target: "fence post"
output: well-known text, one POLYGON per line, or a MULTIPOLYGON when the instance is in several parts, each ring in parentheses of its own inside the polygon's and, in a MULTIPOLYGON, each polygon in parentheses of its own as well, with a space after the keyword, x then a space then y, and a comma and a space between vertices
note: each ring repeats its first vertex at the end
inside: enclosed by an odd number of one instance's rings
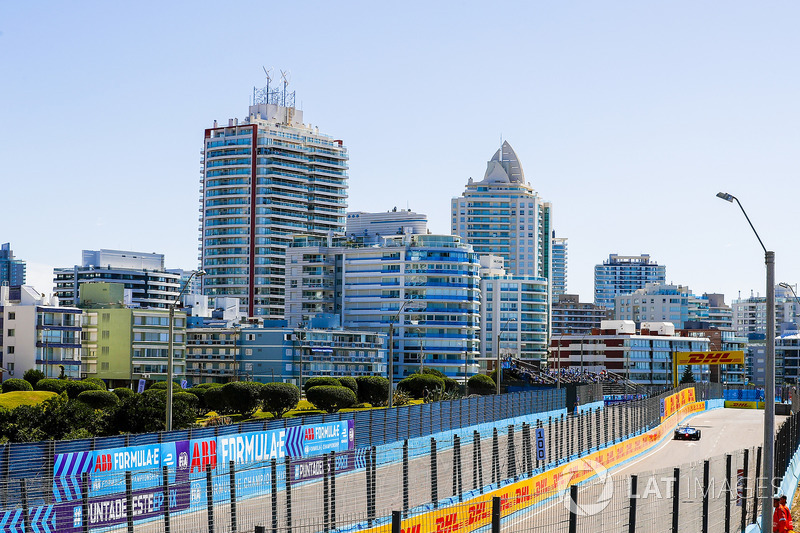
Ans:
POLYGON ((492 525, 491 529, 492 533, 500 533, 501 513, 501 498, 497 496, 492 498, 492 504, 491 521, 492 525))
POLYGON ((499 465, 499 441, 498 434, 496 426, 493 430, 492 447, 492 484, 499 483, 500 478, 499 465))
MULTIPOLYGON (((127 532, 132 533, 134 532, 133 510, 132 499, 132 475, 130 471, 125 471, 126 495, 126 510, 127 532)), ((213 529, 209 531, 213 533, 213 529)))
POLYGON ((431 471, 431 498, 434 508, 438 508, 438 475, 437 452, 437 446, 435 438, 430 437, 431 447, 430 467, 431 471))
POLYGON ((82 489, 82 533, 89 533, 89 487, 90 489, 89 480, 89 475, 87 471, 82 474, 82 481, 81 485, 82 489))
POLYGON ((409 446, 407 438, 403 444, 402 468, 403 484, 403 515, 407 516, 409 508, 409 446))
POLYGON ((463 501, 462 488, 462 469, 461 454, 460 437, 456 434, 454 437, 454 459, 453 482, 453 495, 458 494, 460 502, 463 501))
POLYGON ((672 533, 679 533, 679 514, 680 492, 680 468, 674 468, 673 473, 674 478, 672 500, 673 505, 672 512, 672 533))
MULTIPOLYGON (((210 464, 206 466, 206 489, 207 507, 208 529, 209 533, 214 533, 215 527, 213 497, 213 489, 212 468, 210 464)), ((133 533, 132 527, 130 533, 133 533)))
POLYGON ((372 496, 373 492, 372 487, 372 472, 371 474, 372 467, 371 462, 372 464, 371 450, 368 449, 366 455, 366 466, 365 470, 366 476, 366 501, 368 525, 371 525, 372 521, 372 516, 371 512, 372 508, 372 496))
MULTIPOLYGON (((757 519, 759 494, 759 483, 761 468, 761 460, 762 448, 760 445, 756 451, 756 459, 755 476, 756 482, 754 488, 752 522, 755 523, 757 519)), ((771 490, 771 485, 772 479, 762 480, 770 485, 769 489, 771 490)), ((768 512, 768 510, 762 510, 762 512, 768 512)))
POLYGON ((570 494, 569 517, 569 533, 577 533, 577 505, 578 485, 570 485, 570 494))
POLYGON ((292 494, 291 461, 291 457, 287 455, 285 458, 285 495, 287 511, 287 533, 292 533, 292 494))
POLYGON ((637 493, 638 475, 631 475, 630 480, 629 514, 628 533, 635 533, 636 521, 637 493))
POLYGON ((24 532, 28 532, 32 530, 31 529, 28 500, 27 481, 25 478, 20 480, 20 485, 22 509, 22 513, 24 532))
POLYGON ((703 468, 703 494, 702 531, 708 531, 708 527, 709 491, 710 464, 709 460, 705 460, 703 468))
POLYGON ((741 504, 742 504, 741 521, 740 525, 741 531, 745 531, 747 522, 747 482, 749 475, 749 449, 744 449, 743 466, 743 480, 741 504))
POLYGON ((477 451, 474 455, 474 461, 477 460, 477 483, 474 470, 473 474, 473 481, 478 484, 473 488, 479 488, 482 495, 484 488, 483 474, 482 451, 482 446, 480 434, 476 429, 473 435, 473 444, 474 452, 477 451))
POLYGON ((516 472, 515 439, 515 427, 513 424, 508 426, 507 447, 507 478, 514 478, 516 482, 517 475, 516 472))
MULTIPOLYGON (((169 471, 168 466, 162 466, 162 488, 164 512, 164 516, 165 532, 170 533, 171 531, 171 519, 170 512, 169 489, 169 471)), ((235 509, 234 499, 232 499, 232 510, 235 509)), ((232 532, 236 533, 235 527, 232 532)))
POLYGON ((608 443, 609 427, 609 414, 610 406, 606 407, 608 408, 604 408, 603 413, 604 422, 603 426, 604 436, 604 440, 603 444, 605 445, 608 443))
MULTIPOLYGON (((330 531, 329 522, 329 464, 327 459, 327 455, 323 455, 323 504, 324 532, 330 531)), ((274 506, 277 506, 277 502, 275 502, 274 506)))
POLYGON ((335 451, 330 451, 331 475, 331 528, 335 530, 336 528, 336 455, 335 451))
POLYGON ((402 520, 400 511, 392 511, 391 533, 401 533, 401 528, 402 520))
POLYGON ((725 497, 726 504, 725 508, 724 525, 724 529, 725 533, 730 533, 730 522, 731 500, 731 491, 732 457, 730 454, 726 454, 726 474, 725 497))
POLYGON ((552 416, 548 416, 547 441, 547 460, 552 462, 553 450, 553 421, 552 416))

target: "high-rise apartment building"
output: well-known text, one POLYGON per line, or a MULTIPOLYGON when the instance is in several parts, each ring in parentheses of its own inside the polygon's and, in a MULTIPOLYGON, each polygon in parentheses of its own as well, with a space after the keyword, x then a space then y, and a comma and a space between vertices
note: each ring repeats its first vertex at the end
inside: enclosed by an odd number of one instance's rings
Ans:
POLYGON ((26 281, 26 264, 24 260, 15 259, 9 243, 5 243, 0 246, 0 285, 7 284, 15 287, 24 285, 26 281))
MULTIPOLYGON (((748 298, 739 298, 734 300, 731 306, 733 326, 739 336, 761 335, 763 339, 766 334, 766 297, 752 295, 748 298)), ((785 322, 792 322, 797 323, 797 318, 800 313, 800 308, 789 289, 776 285, 775 290, 775 323, 776 335, 781 335, 781 325, 785 322)))
POLYGON ((671 322, 678 329, 685 329, 687 321, 698 322, 707 322, 709 318, 709 309, 708 300, 693 295, 687 286, 661 283, 648 283, 644 288, 638 289, 630 294, 619 295, 615 297, 614 314, 616 320, 630 320, 639 323, 649 321, 671 322))
POLYGON ((580 302, 579 295, 564 294, 554 296, 552 307, 552 336, 563 335, 590 334, 592 329, 599 328, 602 321, 611 318, 611 312, 605 307, 586 302, 580 302))
POLYGON ((548 283, 546 279, 533 276, 516 276, 507 274, 503 266, 502 256, 480 256, 481 322, 482 327, 480 331, 482 369, 494 368, 499 349, 501 358, 511 357, 546 366, 548 342, 548 283))
POLYGON ((551 234, 551 204, 542 200, 525 179, 518 157, 508 142, 504 142, 488 163, 483 180, 474 182, 471 177, 462 196, 451 200, 451 234, 460 236, 480 255, 498 255, 504 257, 506 270, 512 274, 551 278, 552 245, 551 234))
POLYGON ((100 281, 121 284, 124 288, 122 300, 117 303, 133 307, 148 308, 168 308, 169 304, 177 299, 180 289, 180 274, 165 270, 163 254, 103 249, 99 250, 83 250, 81 264, 73 267, 54 269, 55 294, 64 306, 78 306, 82 304, 80 297, 80 287, 83 283, 100 281))
POLYGON ((447 235, 407 234, 388 237, 380 245, 370 246, 346 242, 344 238, 330 239, 298 236, 287 252, 287 318, 291 326, 306 324, 319 314, 340 315, 344 327, 359 330, 388 332, 393 324, 394 379, 399 380, 428 366, 461 381, 478 371, 480 314, 479 261, 471 246, 463 243, 460 237, 447 235))
POLYGON ((610 309, 614 309, 614 300, 617 295, 629 294, 643 287, 648 283, 664 283, 666 279, 665 267, 651 260, 649 255, 645 254, 638 256, 623 256, 611 253, 608 260, 599 265, 595 265, 594 276, 594 300, 596 305, 601 305, 610 309))
POLYGON ((294 106, 294 92, 272 91, 268 87, 254 93, 254 102, 244 120, 230 119, 224 127, 216 123, 205 131, 203 151, 201 187, 201 265, 207 273, 203 280, 203 293, 210 296, 236 296, 242 303, 242 310, 249 315, 280 319, 284 316, 285 250, 295 234, 327 235, 333 233, 344 234, 346 208, 348 155, 342 141, 321 133, 319 129, 303 122, 303 112, 294 106))
POLYGON ((351 240, 363 243, 380 243, 383 236, 401 235, 410 233, 417 234, 427 234, 427 216, 407 210, 398 210, 395 206, 393 210, 385 212, 347 212, 346 231, 347 237, 351 240))
POLYGON ((551 288, 551 292, 554 297, 559 295, 566 294, 567 288, 568 247, 568 242, 567 238, 561 238, 555 237, 555 232, 553 232, 552 245, 552 265, 551 288))

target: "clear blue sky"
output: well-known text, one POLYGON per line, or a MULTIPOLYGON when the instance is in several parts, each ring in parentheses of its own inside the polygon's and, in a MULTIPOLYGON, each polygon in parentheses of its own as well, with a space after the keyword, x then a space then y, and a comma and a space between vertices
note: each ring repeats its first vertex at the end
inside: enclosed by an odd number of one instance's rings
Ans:
POLYGON ((724 292, 729 302, 739 291, 764 293, 763 253, 737 207, 714 197, 721 189, 739 196, 766 245, 776 251, 778 281, 800 281, 796 206, 800 147, 800 3, 786 1, 666 2, 339 2, 103 2, 5 2, 0 5, 0 242, 10 241, 17 256, 29 262, 30 279, 41 291, 50 292, 48 267, 76 265, 82 249, 112 248, 165 253, 168 267, 195 268, 197 263, 200 152, 203 132, 213 121, 245 116, 253 85, 264 85, 262 66, 288 70, 307 122, 344 141, 350 152, 350 210, 377 210, 408 206, 429 216, 431 231, 449 233, 449 199, 460 194, 469 176, 480 178, 502 135, 519 154, 527 180, 554 206, 556 234, 569 238, 569 290, 591 300, 593 265, 613 254, 647 253, 667 267, 667 281, 689 285, 694 293, 724 292))

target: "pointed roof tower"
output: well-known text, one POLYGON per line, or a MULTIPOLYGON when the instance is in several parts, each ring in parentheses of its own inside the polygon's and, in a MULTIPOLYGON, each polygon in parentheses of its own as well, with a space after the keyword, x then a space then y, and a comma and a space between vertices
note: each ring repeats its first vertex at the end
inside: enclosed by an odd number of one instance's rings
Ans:
POLYGON ((525 180, 521 165, 515 152, 508 141, 504 141, 501 147, 496 151, 494 155, 488 163, 486 172, 484 176, 484 181, 493 182, 519 183, 524 184, 525 180))

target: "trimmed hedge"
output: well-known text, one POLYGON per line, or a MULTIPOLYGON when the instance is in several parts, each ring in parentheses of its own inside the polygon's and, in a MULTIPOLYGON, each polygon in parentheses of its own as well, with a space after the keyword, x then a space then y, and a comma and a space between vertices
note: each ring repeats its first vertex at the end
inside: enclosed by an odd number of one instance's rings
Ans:
POLYGON ((79 401, 94 409, 107 409, 115 406, 120 402, 120 398, 112 392, 104 390, 87 390, 78 394, 77 399, 79 401))
POLYGON ((59 394, 65 391, 67 386, 68 381, 59 379, 50 378, 46 378, 38 381, 36 385, 35 389, 38 390, 53 392, 59 394))
POLYGON ((207 409, 215 412, 220 415, 224 414, 228 414, 229 410, 225 395, 223 393, 222 387, 213 387, 205 389, 207 390, 203 398, 207 409))
POLYGON ((293 409, 298 405, 301 396, 299 388, 295 385, 290 383, 273 382, 264 384, 261 390, 262 408, 264 412, 271 413, 274 418, 280 418, 289 411, 293 409))
POLYGON ((221 389, 227 407, 234 412, 247 417, 257 410, 261 401, 261 395, 260 395, 263 383, 239 381, 225 384, 221 389))
POLYGON ((368 403, 374 406, 382 406, 388 404, 389 384, 388 379, 380 376, 360 376, 355 379, 358 387, 358 403, 368 403))
POLYGON ((483 394, 481 395, 491 394, 496 392, 496 383, 488 375, 480 374, 471 376, 468 380, 468 386, 470 393, 483 394))
POLYGON ((24 379, 14 378, 5 380, 2 384, 2 393, 21 391, 33 391, 33 387, 30 382, 29 382, 24 379))
POLYGON ((358 398, 358 385, 356 381, 353 377, 347 376, 337 378, 342 386, 346 387, 353 391, 358 398))
POLYGON ((317 386, 342 386, 342 384, 337 378, 331 377, 327 377, 323 376, 321 377, 313 377, 309 378, 303 386, 304 390, 307 394, 310 388, 317 386))
POLYGON ((414 398, 421 399, 425 397, 425 391, 432 392, 438 388, 445 389, 445 382, 443 379, 431 374, 414 374, 400 381, 397 386, 398 390, 406 392, 414 398))
POLYGON ((83 380, 78 381, 67 381, 66 388, 65 389, 69 398, 72 399, 76 399, 80 393, 85 391, 96 390, 105 390, 95 383, 83 380))
MULTIPOLYGON (((151 385, 148 390, 156 389, 154 390, 167 390, 168 385, 167 381, 158 381, 151 385)), ((180 384, 173 382, 173 391, 177 390, 181 390, 180 384)))
POLYGON ((331 413, 336 412, 344 408, 348 408, 357 403, 357 399, 353 391, 346 387, 340 386, 319 385, 308 389, 306 393, 307 400, 311 403, 318 409, 331 413))
POLYGON ((136 394, 131 389, 122 387, 117 387, 112 392, 121 400, 134 396, 136 394))
POLYGON ((101 379, 97 377, 89 377, 91 378, 86 378, 82 381, 93 383, 97 385, 102 389, 99 390, 107 390, 107 386, 105 382, 101 379))

